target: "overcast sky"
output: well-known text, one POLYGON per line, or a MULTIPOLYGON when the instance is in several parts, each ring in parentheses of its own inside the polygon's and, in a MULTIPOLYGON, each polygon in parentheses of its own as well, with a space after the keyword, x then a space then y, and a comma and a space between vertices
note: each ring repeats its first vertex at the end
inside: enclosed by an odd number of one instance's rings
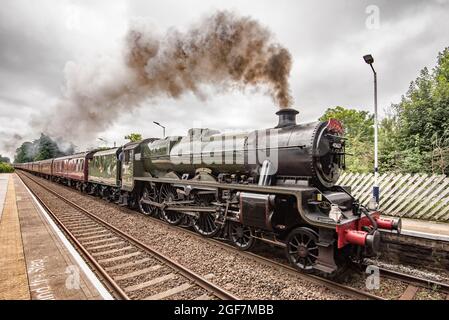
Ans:
MULTIPOLYGON (((303 122, 316 120, 327 108, 338 105, 363 110, 372 110, 372 72, 362 59, 363 54, 372 53, 379 76, 379 108, 384 110, 400 99, 421 68, 434 66, 438 52, 448 45, 449 15, 449 1, 373 1, 354 1, 218 0, 157 1, 147 0, 112 1, 24 0, 3 0, 0 9, 0 154, 13 157, 14 149, 26 140, 37 138, 41 130, 30 125, 32 119, 49 112, 61 96, 64 86, 64 67, 70 61, 85 63, 109 55, 120 48, 129 24, 135 18, 149 19, 161 33, 171 26, 183 30, 203 16, 220 9, 228 9, 244 16, 248 15, 259 21, 273 32, 278 42, 288 49, 294 58, 290 82, 296 108, 300 111, 299 118, 303 122)), ((168 135, 183 135, 189 127, 199 126, 228 130, 271 127, 278 122, 274 114, 277 109, 270 97, 249 90, 244 93, 209 94, 207 101, 201 101, 192 95, 186 95, 178 100, 161 98, 144 103, 141 107, 123 114, 105 131, 97 135, 111 143, 123 144, 125 134, 138 131, 145 137, 161 135, 161 130, 151 122, 158 121, 166 125, 168 135)), ((81 148, 98 145, 101 141, 81 141, 76 137, 66 137, 81 148)))

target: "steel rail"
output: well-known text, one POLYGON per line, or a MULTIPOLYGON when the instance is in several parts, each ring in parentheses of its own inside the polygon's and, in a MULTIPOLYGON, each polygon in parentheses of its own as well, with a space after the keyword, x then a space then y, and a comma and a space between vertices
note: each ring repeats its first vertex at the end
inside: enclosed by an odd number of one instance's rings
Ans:
MULTIPOLYGON (((204 289, 212 293, 221 300, 239 300, 239 298, 223 289, 217 286, 206 279, 171 259, 154 249, 148 246, 132 236, 120 230, 94 214, 54 191, 29 176, 25 174, 26 177, 41 187, 68 204, 92 218, 109 229, 115 232, 127 240, 143 250, 155 256, 155 258, 159 260, 178 272, 186 278, 190 280, 204 289)), ((67 229, 60 220, 55 217, 54 212, 52 215, 65 231, 67 231, 70 236, 86 255, 100 271, 105 278, 112 283, 114 288, 122 295, 122 293, 127 297, 126 293, 121 290, 115 282, 99 264, 95 262, 95 260, 67 229)), ((32 191, 33 193, 40 202, 43 203, 41 199, 32 191)), ((22 179, 22 180, 28 187, 28 184, 22 179)), ((48 210, 49 208, 45 204, 44 205, 48 210)))
POLYGON ((449 284, 420 277, 412 275, 406 273, 380 267, 379 266, 380 275, 394 280, 398 280, 406 282, 410 284, 414 284, 418 286, 430 289, 437 288, 444 293, 449 294, 449 284))

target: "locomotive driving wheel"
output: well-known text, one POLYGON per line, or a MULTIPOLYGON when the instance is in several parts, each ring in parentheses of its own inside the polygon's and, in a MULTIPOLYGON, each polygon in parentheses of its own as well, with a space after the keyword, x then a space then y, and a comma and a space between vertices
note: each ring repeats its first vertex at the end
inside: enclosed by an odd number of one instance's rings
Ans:
POLYGON ((145 215, 150 216, 156 216, 157 214, 157 210, 158 208, 150 204, 144 202, 147 200, 154 202, 158 202, 158 197, 156 189, 154 185, 152 185, 146 184, 142 192, 142 194, 139 200, 138 204, 140 212, 145 215))
POLYGON ((239 223, 232 222, 229 227, 229 236, 231 241, 238 249, 243 251, 248 250, 254 246, 255 240, 252 229, 239 223))
MULTIPOLYGON (((220 229, 219 225, 215 224, 215 213, 211 212, 200 212, 198 217, 193 219, 193 226, 195 231, 206 237, 212 237, 216 235, 220 229)), ((207 207, 213 199, 213 196, 207 195, 200 196, 196 195, 195 203, 201 207, 207 207)))
POLYGON ((196 231, 202 235, 207 237, 211 237, 215 236, 218 232, 220 227, 215 224, 215 217, 213 213, 209 213, 205 212, 206 213, 200 213, 198 218, 195 218, 193 222, 193 226, 195 230, 196 231))
MULTIPOLYGON (((179 200, 179 196, 177 193, 175 188, 165 183, 161 188, 160 193, 160 198, 162 203, 166 202, 170 203, 179 200)), ((172 210, 166 210, 165 208, 161 208, 161 214, 162 218, 168 223, 172 225, 179 225, 183 220, 185 214, 172 210)))
POLYGON ((318 239, 318 235, 312 230, 304 227, 300 227, 295 229, 291 232, 287 238, 286 245, 286 254, 288 259, 290 263, 300 270, 310 272, 314 267, 314 265, 318 257, 318 249, 317 245, 318 239))

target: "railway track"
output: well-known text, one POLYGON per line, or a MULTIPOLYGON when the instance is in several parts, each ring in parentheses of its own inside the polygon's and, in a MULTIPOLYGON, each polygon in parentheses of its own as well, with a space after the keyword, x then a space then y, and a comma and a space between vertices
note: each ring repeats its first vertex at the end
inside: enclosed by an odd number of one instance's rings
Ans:
MULTIPOLYGON (((286 263, 279 262, 252 252, 238 250, 231 245, 219 240, 211 238, 206 238, 191 230, 178 226, 169 225, 158 219, 153 217, 147 217, 156 223, 164 225, 173 228, 179 229, 212 245, 218 249, 227 250, 257 262, 283 271, 287 273, 319 285, 322 285, 330 289, 352 297, 356 299, 381 300, 387 299, 380 296, 352 286, 340 283, 314 275, 301 273, 286 263)), ((391 280, 406 284, 406 290, 397 298, 400 300, 410 300, 414 298, 420 288, 441 292, 442 294, 446 295, 449 300, 449 285, 444 283, 421 278, 404 273, 390 270, 383 268, 379 268, 381 278, 387 278, 391 280)), ((55 192, 37 181, 26 174, 28 178, 53 193, 55 192)))
POLYGON ((64 204, 65 210, 55 210, 45 203, 20 173, 20 178, 75 246, 86 259, 109 289, 115 298, 127 300, 141 299, 150 300, 176 299, 208 300, 212 299, 229 300, 238 300, 238 298, 225 290, 208 281, 208 276, 200 276, 122 231, 44 185, 28 175, 25 176, 64 204))
MULTIPOLYGON (((388 300, 387 298, 341 283, 337 282, 314 275, 301 273, 287 263, 276 261, 270 258, 248 251, 240 251, 233 246, 217 239, 209 238, 205 238, 193 231, 179 226, 168 225, 170 228, 175 228, 180 229, 215 246, 219 249, 229 250, 244 257, 265 265, 270 266, 314 283, 324 285, 329 288, 358 299, 371 300, 388 300)), ((398 298, 398 300, 413 300, 420 288, 440 292, 445 295, 447 300, 449 300, 449 284, 431 280, 415 276, 405 273, 391 270, 379 267, 381 282, 386 278, 401 283, 406 283, 406 289, 398 298)), ((167 225, 163 221, 153 217, 148 217, 157 223, 167 225)), ((363 265, 365 269, 369 265, 363 265)))
POLYGON ((399 298, 399 300, 413 300, 416 296, 418 292, 419 288, 424 288, 430 290, 437 291, 446 296, 446 300, 449 300, 449 284, 441 282, 431 280, 411 275, 406 273, 400 272, 395 271, 383 268, 379 268, 380 276, 386 278, 398 281, 406 282, 407 286, 405 290, 399 298))
MULTIPOLYGON (((248 251, 241 251, 230 245, 218 240, 209 238, 205 238, 190 230, 177 226, 169 226, 171 227, 178 228, 210 243, 220 249, 230 250, 242 256, 256 261, 265 265, 274 267, 283 270, 290 274, 309 280, 318 284, 322 284, 330 288, 359 299, 378 300, 388 300, 387 298, 359 289, 343 283, 340 283, 311 274, 304 274, 300 272, 286 263, 275 261, 270 258, 248 251)), ((417 295, 419 289, 424 289, 438 292, 445 296, 449 301, 449 284, 411 275, 406 273, 400 272, 379 267, 380 279, 380 284, 386 279, 392 280, 398 284, 406 284, 406 288, 396 300, 413 300, 417 295)), ((160 224, 164 222, 152 217, 149 217, 160 224)), ((366 270, 367 265, 362 265, 366 270)))

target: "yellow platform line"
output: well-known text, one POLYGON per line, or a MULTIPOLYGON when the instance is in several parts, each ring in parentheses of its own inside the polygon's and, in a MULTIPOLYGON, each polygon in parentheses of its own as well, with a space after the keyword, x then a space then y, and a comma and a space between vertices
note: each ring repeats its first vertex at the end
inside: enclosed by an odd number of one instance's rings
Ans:
POLYGON ((27 272, 23 248, 15 191, 12 175, 9 175, 7 190, 2 216, 0 222, 0 300, 23 300, 30 299, 30 294, 29 290, 27 272))

